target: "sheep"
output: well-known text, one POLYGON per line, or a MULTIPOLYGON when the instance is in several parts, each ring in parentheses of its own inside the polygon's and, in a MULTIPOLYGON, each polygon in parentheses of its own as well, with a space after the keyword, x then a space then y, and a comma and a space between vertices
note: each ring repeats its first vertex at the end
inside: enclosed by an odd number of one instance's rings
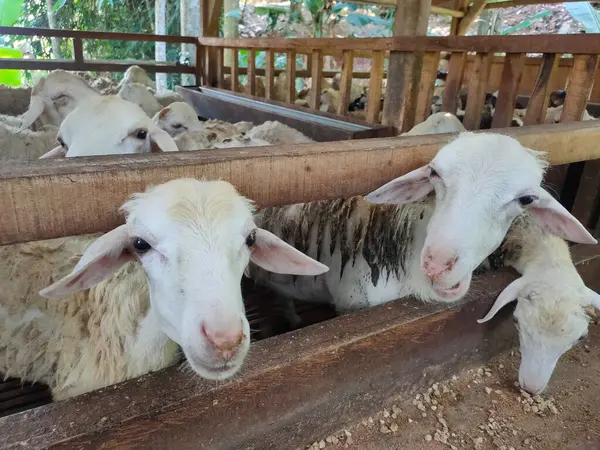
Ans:
POLYGON ((288 277, 269 275, 252 266, 250 275, 258 284, 269 287, 287 299, 332 303, 338 312, 342 313, 412 295, 424 300, 452 302, 462 298, 469 288, 473 271, 500 245, 514 219, 527 212, 534 221, 554 233, 575 242, 590 243, 596 242, 583 226, 540 186, 546 166, 539 153, 524 148, 513 138, 502 135, 464 132, 441 150, 430 163, 390 182, 363 198, 359 197, 267 208, 255 216, 256 223, 272 232, 303 252, 330 267, 329 274, 311 279, 292 279, 288 277), (430 194, 435 191, 435 200, 430 194))
POLYGON ((268 121, 253 128, 247 132, 247 136, 254 139, 262 140, 274 145, 281 144, 303 143, 314 142, 314 141, 295 129, 276 121, 268 121))
POLYGON ((240 134, 226 137, 221 136, 219 137, 216 133, 204 130, 198 131, 189 131, 176 136, 174 140, 177 146, 180 151, 188 151, 208 149, 219 148, 228 148, 247 147, 268 146, 272 144, 262 139, 248 137, 240 134))
POLYGON ((429 116, 425 121, 415 126, 407 132, 401 134, 401 136, 425 135, 428 134, 453 133, 464 131, 466 131, 460 120, 454 115, 450 113, 439 112, 429 116))
POLYGON ((124 100, 117 96, 100 97, 88 99, 67 116, 60 127, 57 139, 60 145, 42 156, 42 158, 69 157, 101 155, 141 153, 168 151, 178 151, 176 144, 170 136, 156 125, 136 104, 124 100))
POLYGON ((60 126, 62 120, 82 102, 87 99, 95 97, 100 97, 100 93, 88 85, 82 78, 62 70, 54 70, 47 77, 40 79, 32 89, 30 103, 28 110, 21 117, 21 129, 29 128, 35 122, 40 124, 35 127, 47 125, 60 126))
POLYGON ((505 241, 496 253, 496 257, 489 257, 490 266, 511 266, 523 275, 507 286, 498 297, 490 310, 479 323, 487 322, 506 305, 516 300, 517 304, 513 316, 519 333, 521 357, 518 379, 521 387, 532 394, 539 394, 545 390, 559 358, 587 335, 589 318, 585 311, 589 306, 600 310, 600 297, 597 293, 585 286, 572 261, 567 243, 532 222, 529 217, 525 216, 515 222, 505 241))
POLYGON ((116 88, 117 84, 111 79, 107 77, 99 77, 95 79, 90 83, 93 88, 102 93, 102 95, 114 95, 118 93, 118 91, 116 88))
POLYGON ((214 144, 213 148, 228 148, 251 147, 257 147, 268 146, 273 145, 269 142, 258 138, 249 137, 240 135, 231 138, 227 138, 222 141, 218 143, 214 144))
POLYGON ((556 107, 564 105, 566 98, 567 93, 566 90, 559 89, 552 92, 549 98, 548 106, 551 107, 556 107))
POLYGON ((154 117, 163 107, 154 96, 152 92, 150 92, 146 86, 138 83, 127 83, 122 85, 118 92, 118 96, 141 107, 142 110, 150 117, 154 117))
POLYGON ((203 128, 203 124, 199 120, 196 111, 188 104, 184 102, 174 102, 159 111, 153 118, 154 123, 159 127, 167 132, 170 136, 174 137, 188 131, 198 131, 203 128))
POLYGON ((156 91, 156 86, 154 81, 148 76, 146 71, 140 67, 136 65, 132 65, 127 69, 121 82, 116 86, 119 91, 124 85, 134 83, 143 85, 155 91, 156 91))
MULTIPOLYGON (((548 107, 546 114, 545 123, 556 123, 560 122, 564 106, 561 105, 556 107, 548 107)), ((581 121, 596 120, 596 118, 590 115, 587 110, 584 109, 581 116, 581 121)))
POLYGON ((266 270, 303 275, 315 275, 326 272, 326 267, 304 255, 253 223, 251 202, 237 193, 233 186, 223 181, 200 181, 193 179, 178 179, 150 188, 144 193, 134 195, 122 208, 126 216, 126 223, 101 236, 83 236, 0 247, 4 284, 0 294, 0 370, 5 376, 49 384, 54 399, 59 401, 173 365, 180 360, 180 348, 192 370, 203 378, 221 380, 233 376, 240 368, 248 351, 250 331, 241 295, 240 280, 250 260, 266 270))
POLYGON ((17 116, 23 113, 28 109, 31 93, 31 88, 27 87, 11 87, 0 85, 0 114, 10 116, 17 116))
POLYGON ((154 94, 155 99, 160 103, 162 107, 166 107, 174 103, 179 102, 184 102, 183 97, 179 94, 173 91, 165 89, 166 90, 160 90, 154 94))
POLYGON ((50 125, 38 131, 26 130, 19 132, 18 127, 12 127, 8 125, 0 124, 0 161, 18 160, 23 161, 32 161, 40 158, 43 154, 56 145, 56 139, 58 128, 50 125))

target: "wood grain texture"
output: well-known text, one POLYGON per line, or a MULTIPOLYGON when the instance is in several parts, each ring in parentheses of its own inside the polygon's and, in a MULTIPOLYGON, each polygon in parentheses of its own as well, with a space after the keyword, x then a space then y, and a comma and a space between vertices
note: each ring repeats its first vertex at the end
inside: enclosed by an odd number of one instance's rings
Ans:
POLYGON ((194 74, 195 74, 195 81, 196 85, 201 85, 205 83, 204 74, 204 63, 205 65, 204 57, 204 53, 205 47, 196 44, 196 53, 195 57, 196 62, 194 74))
POLYGON ((463 123, 467 130, 479 130, 483 105, 484 104, 491 67, 491 59, 492 55, 484 53, 475 55, 473 76, 468 88, 468 96, 463 123))
POLYGON ((596 70, 598 65, 599 55, 574 55, 573 69, 568 86, 568 93, 561 116, 561 122, 576 121, 581 120, 581 116, 585 108, 593 88, 596 70))
POLYGON ((80 63, 84 63, 83 46, 82 39, 78 38, 74 38, 73 41, 73 53, 75 62, 80 63))
POLYGON ((296 94, 295 84, 296 78, 296 52, 292 50, 287 52, 286 73, 287 82, 286 91, 286 101, 289 103, 294 103, 296 94))
POLYGON ((339 115, 344 116, 348 115, 348 106, 353 99, 350 98, 352 83, 352 77, 354 57, 352 51, 344 51, 343 56, 343 60, 340 84, 340 98, 337 113, 339 115))
POLYGON ((369 82, 369 86, 367 102, 367 121, 373 123, 379 123, 381 103, 382 86, 384 71, 385 53, 376 51, 373 55, 371 62, 371 77, 369 82))
POLYGON ((464 36, 480 14, 483 10, 487 4, 487 0, 475 0, 467 9, 465 14, 463 18, 459 19, 456 34, 464 36))
MULTIPOLYGON (((117 210, 132 193, 144 191, 148 186, 183 177, 214 179, 221 178, 231 182, 244 194, 262 206, 286 204, 343 197, 367 193, 396 177, 427 163, 452 135, 356 140, 298 145, 210 150, 144 155, 131 155, 43 160, 27 163, 4 164, 0 169, 0 244, 5 244, 111 230, 124 221, 117 210)), ((574 123, 505 129, 498 132, 514 136, 529 148, 547 151, 552 165, 600 158, 600 128, 589 122, 574 123)))
POLYGON ((442 110, 454 114, 456 114, 458 98, 458 94, 462 85, 465 63, 467 54, 463 52, 455 52, 450 56, 448 72, 444 89, 442 101, 442 110))
POLYGON ((551 93, 551 78, 559 62, 559 55, 554 53, 550 53, 543 56, 543 59, 539 69, 537 78, 530 97, 527 107, 527 111, 524 120, 524 125, 531 125, 544 123, 548 105, 549 97, 551 93))
POLYGON ((231 80, 230 88, 232 92, 237 92, 239 87, 239 72, 238 74, 239 66, 239 55, 237 49, 233 49, 232 54, 231 80))
MULTIPOLYGON (((510 308, 504 308, 490 324, 467 326, 486 313, 498 294, 515 276, 513 272, 495 271, 477 279, 487 289, 478 295, 471 291, 464 302, 452 305, 437 303, 424 304, 410 299, 394 302, 343 316, 254 344, 242 371, 235 380, 218 383, 205 382, 175 367, 107 388, 0 420, 0 448, 19 448, 24 441, 31 448, 51 448, 197 449, 226 450, 240 449, 265 450, 287 448, 295 448, 338 430, 346 424, 370 415, 380 408, 381 403, 395 395, 409 395, 427 386, 428 380, 446 378, 463 368, 484 364, 498 352, 507 350, 517 343, 510 308)), ((573 258, 584 281, 594 289, 598 289, 599 246, 573 246, 573 258)))
POLYGON ((248 93, 253 96, 256 95, 256 52, 252 49, 248 49, 248 60, 247 79, 247 83, 248 93))
POLYGON ((506 55, 502 74, 502 78, 495 110, 492 122, 492 128, 499 128, 510 127, 515 107, 515 103, 518 92, 517 90, 521 78, 525 60, 525 55, 512 53, 506 55))
POLYGON ((223 89, 225 85, 224 84, 224 66, 225 62, 224 57, 224 48, 217 48, 216 58, 217 70, 217 87, 223 89))
POLYGON ((419 90, 417 94, 415 117, 415 124, 421 123, 428 118, 431 113, 431 106, 439 64, 440 56, 440 52, 427 52, 424 56, 419 86, 419 90))
POLYGON ((323 72, 323 56, 320 51, 316 51, 311 54, 311 87, 309 95, 309 103, 311 108, 315 110, 319 109, 321 101, 321 97, 323 72))
POLYGON ((266 51, 265 72, 265 95, 266 99, 273 99, 275 95, 274 74, 274 63, 275 53, 273 49, 269 49, 266 51))

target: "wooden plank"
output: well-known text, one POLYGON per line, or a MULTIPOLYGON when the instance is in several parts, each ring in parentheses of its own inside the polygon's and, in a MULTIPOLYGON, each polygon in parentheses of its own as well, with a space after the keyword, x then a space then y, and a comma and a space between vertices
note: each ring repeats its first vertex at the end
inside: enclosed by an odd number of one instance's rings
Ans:
POLYGON ((275 95, 274 74, 274 60, 275 52, 273 49, 269 49, 266 51, 265 72, 265 95, 266 99, 273 99, 275 95))
POLYGON ((217 86, 222 89, 224 88, 224 48, 218 48, 216 49, 217 53, 216 55, 217 73, 217 86))
POLYGON ((452 53, 450 57, 447 77, 442 98, 442 110, 454 114, 456 114, 458 103, 458 94, 461 88, 464 74, 464 70, 467 54, 463 52, 459 52, 457 53, 452 53))
MULTIPOLYGON (((472 290, 460 304, 424 303, 411 299, 390 303, 343 316, 253 344, 243 371, 236 379, 218 383, 203 381, 176 366, 104 389, 5 418, 0 423, 0 448, 20 448, 25 441, 29 448, 78 448, 185 449, 192 448, 218 450, 244 448, 254 450, 298 448, 372 414, 393 397, 400 395, 406 397, 429 386, 432 380, 443 380, 464 368, 485 365, 491 357, 514 346, 518 342, 510 308, 504 308, 492 322, 483 325, 466 326, 485 314, 506 284, 515 278, 514 272, 502 270, 482 275, 477 281, 487 288, 482 291, 472 290)), ((598 246, 572 246, 573 259, 582 278, 592 289, 598 289, 600 262, 598 246)))
POLYGON ((309 101, 310 107, 313 109, 318 110, 320 106, 321 98, 323 70, 323 57, 321 51, 314 51, 311 56, 311 85, 309 101))
MULTIPOLYGON (((354 71, 353 74, 353 79, 370 79, 371 73, 362 71, 354 71)), ((300 70, 296 69, 296 78, 307 78, 312 76, 312 70, 300 70)), ((331 70, 327 71, 323 70, 322 75, 323 78, 333 78, 342 73, 336 70, 331 70)), ((255 73, 259 76, 266 76, 266 69, 257 68, 255 73)), ((286 69, 273 69, 274 76, 278 75, 283 72, 284 74, 286 69)), ((239 70, 239 74, 243 75, 247 74, 247 69, 240 67, 239 70)), ((226 67, 224 71, 225 75, 226 74, 230 73, 230 68, 226 67)), ((384 78, 388 77, 387 76, 387 72, 384 72, 384 78)), ((368 58, 371 58, 372 54, 369 54, 368 58)), ((315 53, 313 52, 311 55, 315 53)))
POLYGON ((295 101, 296 89, 295 91, 296 69, 296 55, 295 51, 287 51, 286 72, 287 85, 286 94, 286 101, 289 103, 294 103, 295 101))
POLYGON ((248 53, 248 64, 247 79, 247 83, 248 93, 251 95, 256 95, 256 55, 255 50, 249 48, 248 53))
MULTIPOLYGON (((467 0, 453 0, 453 8, 464 13, 468 6, 467 0)), ((460 18, 454 17, 451 19, 450 30, 450 36, 458 35, 458 26, 460 22, 460 18)))
POLYGON ((238 49, 232 49, 232 58, 231 77, 230 90, 233 92, 237 92, 239 87, 239 72, 238 74, 239 66, 239 60, 238 49))
POLYGON ((488 54, 476 54, 475 58, 473 75, 468 90, 468 95, 465 113, 463 120, 464 126, 469 130, 478 130, 480 127, 481 116, 487 90, 487 86, 491 68, 491 61, 492 55, 488 54))
MULTIPOLYGON (((597 218, 598 204, 600 200, 600 164, 596 161, 590 161, 570 165, 566 176, 564 190, 561 194, 561 200, 566 208, 570 209, 575 216, 586 226, 595 227, 596 224, 591 222, 593 217, 597 218)), ((592 91, 599 58, 599 55, 574 55, 573 68, 569 82, 568 92, 561 117, 561 122, 570 122, 579 121, 592 91)))
POLYGON ((337 111, 337 114, 344 116, 348 115, 348 107, 351 101, 350 97, 352 84, 352 77, 354 58, 352 51, 344 51, 343 56, 342 72, 340 84, 340 99, 337 111))
POLYGON ((74 38, 73 41, 73 50, 74 58, 76 63, 83 63, 84 61, 83 48, 83 44, 81 38, 74 38))
POLYGON ((471 26, 483 10, 487 4, 487 0, 475 0, 472 5, 469 6, 463 18, 459 20, 457 28, 457 35, 465 35, 471 26))
POLYGON ((492 128, 502 128, 510 126, 513 116, 519 83, 521 78, 525 60, 525 55, 521 53, 511 53, 506 55, 502 73, 502 77, 492 124, 492 128))
POLYGON ((0 26, 0 35, 27 36, 35 36, 54 37, 105 40, 139 41, 154 42, 179 43, 197 44, 197 38, 185 36, 167 35, 159 35, 136 33, 106 32, 56 29, 21 27, 12 27, 0 26))
MULTIPOLYGON (((401 138, 372 139, 235 149, 204 150, 197 152, 182 152, 55 159, 1 165, 0 170, 0 245, 111 230, 124 220, 117 210, 132 193, 144 191, 146 187, 180 177, 215 179, 221 178, 231 182, 245 195, 264 206, 345 197, 369 192, 395 177, 421 166, 434 156, 441 146, 454 137, 448 135, 401 138)), ((600 126, 587 122, 503 129, 498 132, 517 137, 526 147, 548 151, 551 164, 561 164, 600 158, 600 126)))
POLYGON ((527 107, 527 111, 524 120, 524 125, 531 125, 544 123, 548 106, 548 102, 551 91, 551 78, 554 71, 558 65, 559 59, 559 55, 554 53, 544 54, 542 63, 539 69, 537 78, 529 101, 527 107))
POLYGON ((4 58, 0 60, 0 69, 44 70, 54 70, 59 69, 67 71, 89 71, 112 72, 125 72, 132 65, 138 65, 146 71, 152 73, 183 73, 196 74, 196 67, 176 63, 149 61, 129 61, 125 60, 107 61, 86 60, 82 63, 68 60, 39 60, 17 59, 4 58))
POLYGON ((369 83, 369 88, 367 102, 367 109, 366 113, 368 122, 379 123, 383 76, 384 70, 385 52, 375 51, 373 54, 371 61, 371 77, 369 83))
POLYGON ((421 74, 419 89, 417 96, 415 119, 415 124, 423 122, 431 113, 431 106, 440 57, 440 52, 427 52, 424 57, 423 68, 421 74))
POLYGON ((204 72, 205 68, 204 67, 205 63, 204 54, 206 47, 200 45, 196 45, 196 55, 195 62, 196 60, 195 73, 194 71, 195 77, 195 81, 198 86, 206 82, 204 78, 204 72))
POLYGON ((210 68, 211 70, 210 51, 214 48, 210 47, 204 47, 202 55, 203 80, 202 85, 205 86, 210 87, 212 86, 211 81, 211 77, 210 68))
POLYGON ((251 48, 262 49, 275 48, 281 51, 294 50, 300 53, 307 53, 315 49, 322 50, 325 55, 333 51, 340 52, 345 50, 360 51, 372 51, 376 50, 385 51, 409 52, 418 51, 446 51, 496 53, 500 52, 513 53, 564 53, 587 54, 600 54, 600 40, 590 39, 590 35, 534 35, 516 36, 450 36, 446 37, 426 36, 415 37, 399 36, 388 38, 321 38, 317 39, 299 38, 290 39, 270 37, 266 38, 244 39, 199 38, 199 42, 204 45, 220 46, 235 48, 251 48))
POLYGON ((535 5, 541 5, 562 3, 569 2, 576 2, 581 0, 566 0, 562 1, 554 0, 508 0, 510 1, 505 1, 490 3, 486 4, 486 9, 507 8, 526 6, 535 5))

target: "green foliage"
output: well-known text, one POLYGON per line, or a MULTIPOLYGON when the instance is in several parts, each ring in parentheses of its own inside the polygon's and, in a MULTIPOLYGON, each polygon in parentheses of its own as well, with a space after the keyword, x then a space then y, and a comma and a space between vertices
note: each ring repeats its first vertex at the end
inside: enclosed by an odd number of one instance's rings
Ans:
POLYGON ((23 0, 0 0, 0 26, 12 26, 16 23, 20 16, 23 5, 23 0))

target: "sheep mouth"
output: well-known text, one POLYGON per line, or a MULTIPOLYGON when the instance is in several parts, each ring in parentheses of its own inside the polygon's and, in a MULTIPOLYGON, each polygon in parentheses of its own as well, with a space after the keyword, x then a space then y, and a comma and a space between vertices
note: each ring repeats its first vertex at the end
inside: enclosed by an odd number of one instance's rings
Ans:
POLYGON ((241 365, 237 362, 233 361, 228 362, 213 364, 195 357, 187 357, 188 362, 192 368, 200 377, 211 380, 224 380, 232 377, 239 369, 241 365))
POLYGON ((455 284, 449 287, 443 284, 439 283, 433 283, 432 287, 435 293, 439 296, 442 301, 456 301, 463 297, 467 292, 470 286, 472 275, 473 274, 469 273, 455 284))

